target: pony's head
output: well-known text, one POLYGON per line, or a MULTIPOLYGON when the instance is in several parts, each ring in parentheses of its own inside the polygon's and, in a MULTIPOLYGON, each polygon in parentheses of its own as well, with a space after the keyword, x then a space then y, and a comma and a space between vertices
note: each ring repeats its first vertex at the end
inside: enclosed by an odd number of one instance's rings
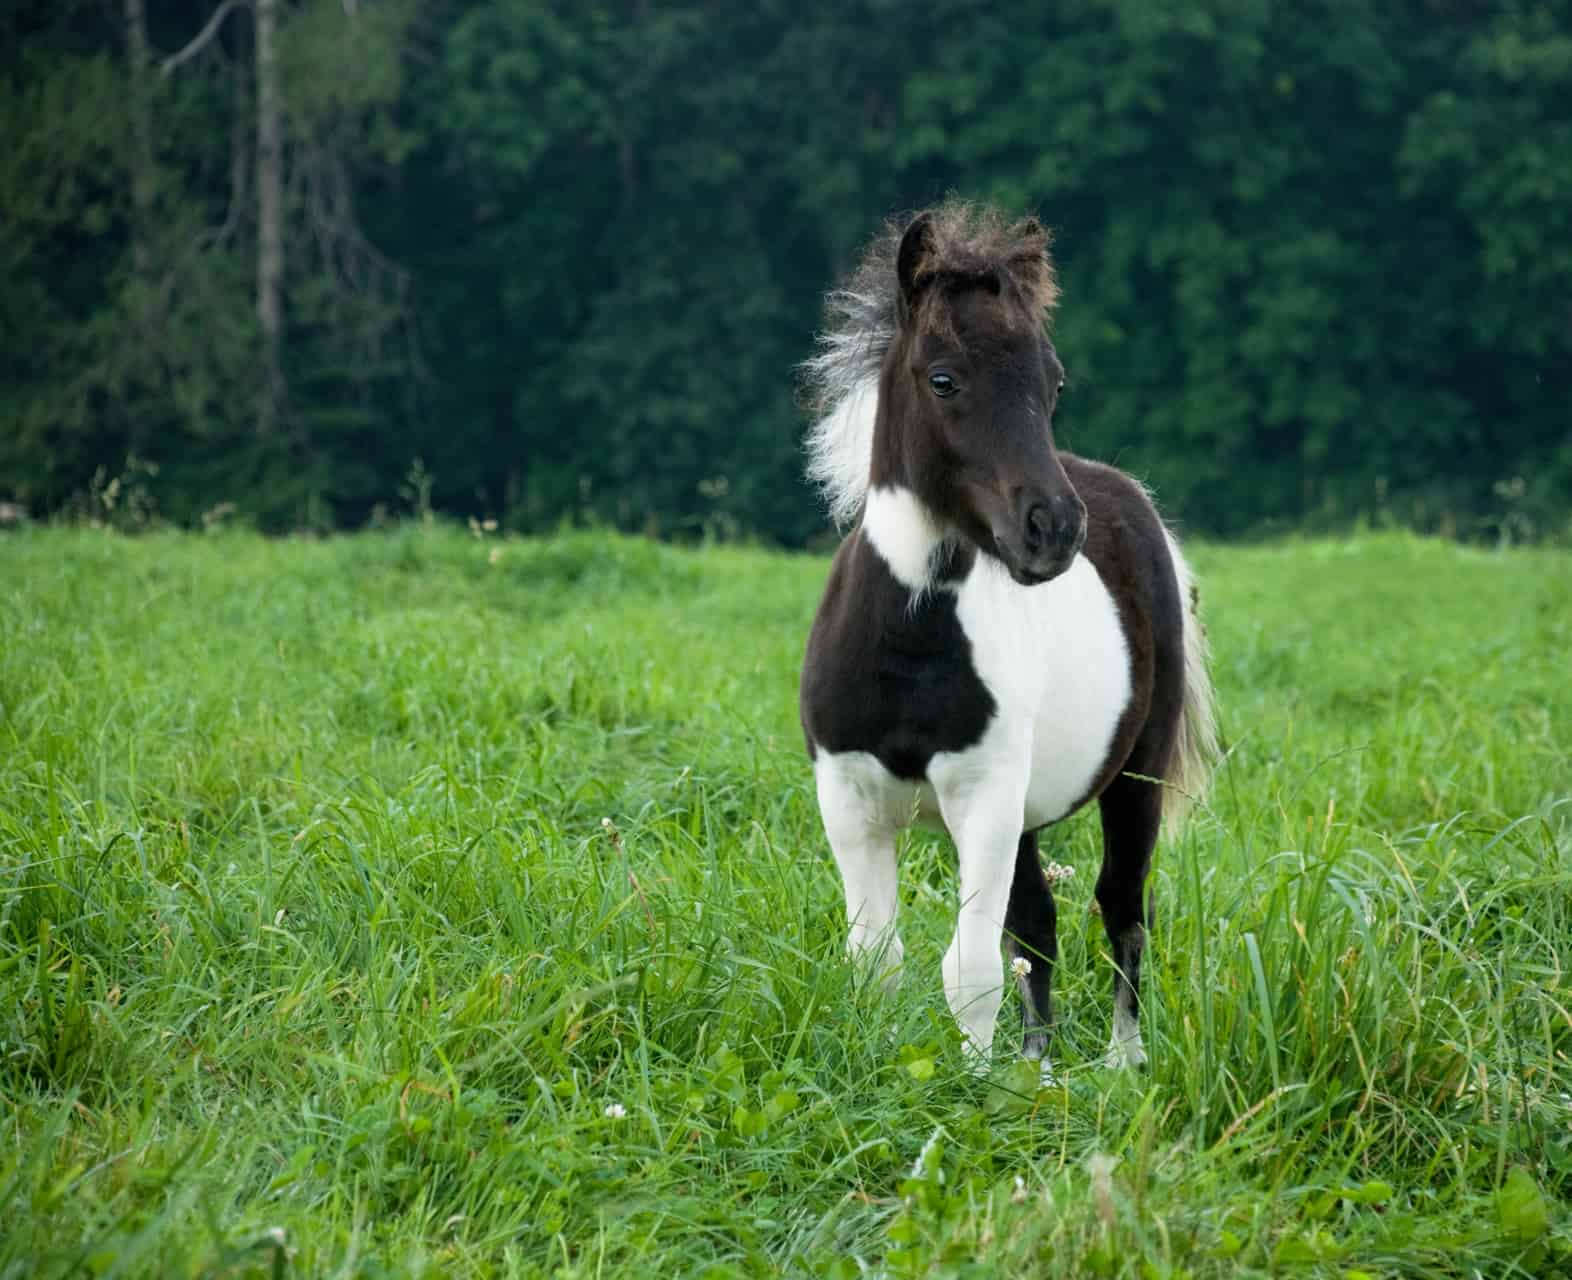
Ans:
POLYGON ((897 289, 894 332, 882 362, 869 482, 875 487, 894 484, 909 489, 951 530, 1003 564, 1015 580, 1025 586, 1048 581, 1066 570, 1085 541, 1086 512, 1055 452, 1051 425, 1064 374, 1044 327, 1058 292, 1047 251, 1050 236, 1034 218, 1009 223, 997 215, 958 204, 918 215, 900 236, 894 262, 897 289))

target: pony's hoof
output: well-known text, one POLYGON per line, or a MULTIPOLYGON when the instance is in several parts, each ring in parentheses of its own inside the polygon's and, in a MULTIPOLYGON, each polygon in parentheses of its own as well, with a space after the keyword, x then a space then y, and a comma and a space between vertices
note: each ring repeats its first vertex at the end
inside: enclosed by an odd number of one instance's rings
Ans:
POLYGON ((1148 1058, 1139 1036, 1132 1038, 1117 1038, 1111 1041, 1105 1056, 1105 1065, 1108 1069, 1125 1071, 1145 1068, 1148 1063, 1148 1058))

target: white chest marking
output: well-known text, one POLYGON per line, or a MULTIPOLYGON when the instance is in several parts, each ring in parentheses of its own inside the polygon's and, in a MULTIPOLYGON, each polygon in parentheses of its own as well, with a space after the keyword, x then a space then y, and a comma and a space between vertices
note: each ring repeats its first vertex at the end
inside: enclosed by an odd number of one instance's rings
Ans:
POLYGON ((1086 795, 1105 765, 1117 726, 1131 696, 1129 655, 1116 605, 1092 563, 1079 555, 1065 573, 1048 584, 1023 588, 992 560, 980 560, 959 591, 958 618, 973 648, 973 665, 997 703, 996 718, 975 751, 989 755, 991 768, 1010 767, 998 753, 1028 753, 1025 799, 1023 827, 1035 827, 1063 818, 1086 795))

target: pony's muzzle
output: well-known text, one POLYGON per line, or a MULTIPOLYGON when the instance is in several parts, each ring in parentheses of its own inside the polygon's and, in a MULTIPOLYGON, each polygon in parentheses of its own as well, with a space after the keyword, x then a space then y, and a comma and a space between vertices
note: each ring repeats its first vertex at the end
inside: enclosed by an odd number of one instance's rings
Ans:
POLYGON ((1047 581, 1066 570, 1085 543, 1087 518, 1086 507, 1077 494, 1068 492, 1029 502, 1022 521, 1020 562, 1014 575, 1022 583, 1047 581))

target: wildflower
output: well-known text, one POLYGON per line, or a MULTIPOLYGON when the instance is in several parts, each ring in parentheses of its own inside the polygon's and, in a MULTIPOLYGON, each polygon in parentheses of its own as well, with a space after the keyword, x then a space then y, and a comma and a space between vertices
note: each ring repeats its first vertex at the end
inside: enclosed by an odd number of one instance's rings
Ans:
MULTIPOLYGON (((921 1149, 912 1167, 910 1178, 915 1179, 921 1179, 927 1176, 927 1164, 930 1155, 941 1138, 945 1133, 943 1126, 937 1126, 921 1149)), ((938 1170, 938 1180, 941 1184, 944 1180, 942 1168, 938 1170)))
POLYGON ((1023 956, 1017 956, 1012 959, 1010 966, 1012 974, 1017 978, 1023 978, 1031 973, 1033 967, 1029 959, 1023 956))
POLYGON ((1054 861, 1049 861, 1042 868, 1044 876, 1050 885, 1073 877, 1075 873, 1074 867, 1067 864, 1060 864, 1054 861))
POLYGON ((606 1118, 620 1120, 626 1118, 627 1112, 623 1104, 614 1102, 606 1106, 603 1113, 606 1118))
POLYGON ((1022 1204, 1027 1201, 1028 1196, 1025 1178, 1021 1175, 1017 1174, 1014 1179, 1014 1187, 1011 1197, 1013 1203, 1022 1204))

